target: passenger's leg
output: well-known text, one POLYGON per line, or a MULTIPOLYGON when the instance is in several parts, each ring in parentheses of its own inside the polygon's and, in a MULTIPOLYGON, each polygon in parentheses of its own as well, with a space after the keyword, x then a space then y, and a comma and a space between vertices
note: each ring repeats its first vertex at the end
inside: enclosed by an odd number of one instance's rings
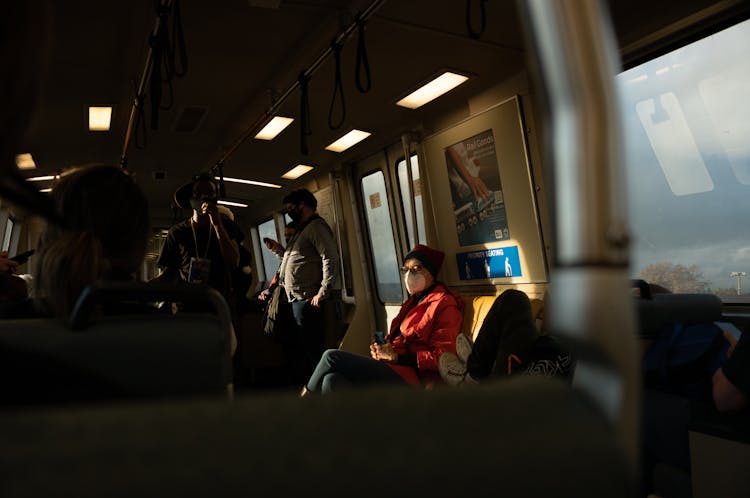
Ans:
MULTIPOLYGON (((467 372, 474 379, 481 379, 489 376, 499 356, 511 353, 522 352, 531 346, 537 335, 536 327, 531 312, 531 308, 529 300, 525 293, 515 290, 506 290, 496 299, 484 320, 475 341, 472 352, 467 361, 467 372)), ((504 365, 499 366, 504 372, 504 365)))
POLYGON ((677 395, 646 389, 643 393, 642 408, 642 432, 643 444, 642 469, 645 492, 655 492, 653 487, 654 467, 659 463, 675 466, 690 474, 690 458, 688 428, 691 417, 690 401, 677 395))
POLYGON ((323 342, 322 313, 320 309, 312 306, 308 301, 295 301, 290 304, 293 319, 289 324, 290 330, 282 342, 286 359, 286 367, 292 383, 297 386, 304 384, 309 378, 320 359, 323 352, 323 342))
POLYGON ((383 362, 359 355, 340 350, 329 349, 325 352, 306 385, 308 391, 326 393, 332 391, 335 385, 340 385, 342 380, 355 384, 378 383, 401 383, 405 382, 397 373, 383 362), (337 376, 328 378, 332 375, 337 376))
POLYGON ((302 375, 303 382, 309 377, 320 360, 324 350, 324 345, 323 312, 321 308, 312 306, 308 300, 292 303, 295 320, 298 324, 301 334, 301 344, 303 356, 303 363, 300 367, 302 375))
POLYGON ((323 394, 327 394, 343 388, 351 383, 343 375, 336 373, 330 373, 325 375, 323 379, 321 391, 323 394))

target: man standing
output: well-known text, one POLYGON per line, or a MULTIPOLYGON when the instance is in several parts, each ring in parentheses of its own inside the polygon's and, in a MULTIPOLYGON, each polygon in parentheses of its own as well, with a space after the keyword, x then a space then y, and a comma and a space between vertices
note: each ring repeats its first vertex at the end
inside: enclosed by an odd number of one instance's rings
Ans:
POLYGON ((318 199, 307 189, 299 189, 291 192, 283 200, 284 208, 296 226, 296 232, 290 239, 284 252, 279 272, 283 293, 290 304, 296 328, 283 342, 287 365, 294 382, 300 385, 307 381, 324 350, 325 333, 322 307, 326 304, 332 304, 334 292, 340 288, 339 277, 339 258, 336 244, 331 228, 316 212, 318 199))
POLYGON ((237 267, 239 262, 239 253, 238 244, 242 239, 242 233, 234 222, 219 214, 217 203, 217 187, 211 176, 207 174, 196 175, 193 181, 179 188, 174 195, 175 203, 182 208, 192 208, 192 217, 170 228, 159 258, 157 264, 165 269, 155 281, 199 283, 207 284, 221 293, 228 303, 232 302, 231 271, 237 267))

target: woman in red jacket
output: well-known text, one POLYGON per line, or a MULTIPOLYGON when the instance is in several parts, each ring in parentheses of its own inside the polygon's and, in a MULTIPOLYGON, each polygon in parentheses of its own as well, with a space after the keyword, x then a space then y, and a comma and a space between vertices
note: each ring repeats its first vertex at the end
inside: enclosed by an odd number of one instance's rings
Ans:
POLYGON ((370 358, 340 350, 329 349, 324 354, 301 394, 320 392, 327 393, 346 385, 360 383, 429 384, 439 380, 438 363, 441 353, 455 351, 456 338, 460 332, 463 305, 460 297, 436 279, 444 258, 444 253, 422 245, 418 245, 405 256, 401 270, 404 275, 404 281, 410 296, 403 304, 399 313, 391 324, 390 331, 382 345, 375 341, 370 345, 370 358))

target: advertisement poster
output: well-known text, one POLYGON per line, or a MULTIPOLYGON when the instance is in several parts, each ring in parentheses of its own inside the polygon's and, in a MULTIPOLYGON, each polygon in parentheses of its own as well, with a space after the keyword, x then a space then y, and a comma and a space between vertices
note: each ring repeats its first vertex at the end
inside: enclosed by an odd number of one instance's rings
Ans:
POLYGON ((522 275, 518 246, 511 246, 507 247, 460 253, 456 255, 460 279, 464 280, 487 279, 517 277, 523 276, 522 275))
POLYGON ((456 229, 460 246, 465 246, 506 240, 510 237, 504 202, 494 138, 491 130, 487 130, 448 147, 445 150, 456 229))

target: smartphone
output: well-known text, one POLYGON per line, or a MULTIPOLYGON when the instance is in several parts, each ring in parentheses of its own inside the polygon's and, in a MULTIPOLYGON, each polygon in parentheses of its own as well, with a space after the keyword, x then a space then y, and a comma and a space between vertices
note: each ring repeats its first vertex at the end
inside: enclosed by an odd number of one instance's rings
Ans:
POLYGON ((385 344, 385 335, 383 331, 375 331, 374 335, 375 341, 377 344, 381 345, 385 344))
POLYGON ((16 255, 10 258, 9 259, 16 262, 20 265, 26 263, 29 258, 36 252, 33 249, 16 255))

